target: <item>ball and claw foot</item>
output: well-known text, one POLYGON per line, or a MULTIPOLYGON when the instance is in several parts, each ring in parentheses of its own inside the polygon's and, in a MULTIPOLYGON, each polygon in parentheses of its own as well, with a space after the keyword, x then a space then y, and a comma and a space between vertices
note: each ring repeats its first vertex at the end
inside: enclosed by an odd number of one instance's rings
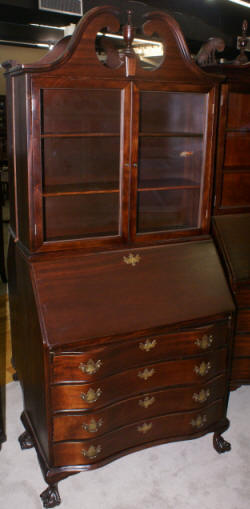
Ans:
POLYGON ((214 433, 213 440, 213 445, 216 451, 220 454, 231 450, 231 444, 224 439, 220 434, 216 433, 214 433))
POLYGON ((40 497, 41 497, 43 504, 44 508, 52 508, 59 505, 61 502, 60 496, 58 490, 57 484, 53 484, 55 485, 49 485, 47 489, 41 493, 40 497))
POLYGON ((28 449, 34 447, 34 443, 33 439, 30 434, 26 431, 25 431, 20 435, 19 439, 18 439, 22 450, 23 449, 28 449))

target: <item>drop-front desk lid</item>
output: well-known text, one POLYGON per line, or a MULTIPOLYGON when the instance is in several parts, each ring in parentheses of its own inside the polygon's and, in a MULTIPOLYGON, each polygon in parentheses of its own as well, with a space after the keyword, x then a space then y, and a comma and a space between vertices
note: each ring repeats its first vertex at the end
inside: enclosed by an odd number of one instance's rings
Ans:
POLYGON ((50 260, 33 263, 33 274, 37 300, 48 341, 50 346, 60 345, 90 338, 111 336, 160 327, 232 311, 234 306, 214 244, 211 240, 93 254, 76 253, 50 260))
POLYGON ((236 284, 242 282, 250 284, 250 213, 245 213, 243 214, 238 214, 215 216, 213 219, 213 230, 217 245, 224 259, 230 277, 234 282, 236 284))

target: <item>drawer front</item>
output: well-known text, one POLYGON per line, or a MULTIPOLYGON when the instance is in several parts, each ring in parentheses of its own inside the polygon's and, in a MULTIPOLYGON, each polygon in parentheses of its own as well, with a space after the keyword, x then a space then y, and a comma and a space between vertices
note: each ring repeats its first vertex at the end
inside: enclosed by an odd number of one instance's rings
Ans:
POLYGON ((168 415, 140 421, 134 424, 121 428, 102 437, 97 437, 86 441, 66 442, 61 442, 55 443, 53 447, 55 467, 75 465, 90 465, 106 459, 113 460, 112 456, 127 453, 129 449, 151 442, 159 440, 173 440, 186 437, 191 437, 205 433, 207 430, 211 431, 211 427, 224 418, 224 401, 218 401, 202 410, 168 415))
POLYGON ((222 373, 226 370, 227 353, 227 349, 221 349, 216 351, 189 359, 174 361, 169 361, 136 368, 102 379, 91 384, 67 384, 55 385, 51 387, 53 411, 58 411, 66 409, 82 409, 99 408, 119 400, 126 399, 128 395, 134 395, 172 386, 196 383, 210 379, 218 374, 222 373))
POLYGON ((148 419, 155 416, 180 411, 196 409, 202 408, 216 400, 222 399, 226 393, 226 381, 225 377, 221 376, 205 384, 201 384, 187 387, 181 387, 148 393, 114 404, 109 407, 94 413, 86 412, 79 415, 59 414, 55 415, 53 419, 53 439, 54 441, 87 439, 102 435, 122 426, 144 419, 148 419))
POLYGON ((235 357, 242 357, 249 356, 250 358, 250 330, 248 334, 236 334, 234 341, 234 352, 233 352, 235 357))
POLYGON ((250 383, 250 357, 245 357, 247 358, 234 358, 232 364, 231 382, 235 382, 250 383))
POLYGON ((244 332, 249 331, 250 333, 250 308, 248 309, 239 309, 237 315, 237 327, 236 325, 237 332, 244 332))
POLYGON ((118 344, 97 348, 85 353, 73 354, 55 355, 53 361, 53 366, 52 379, 54 383, 66 381, 89 381, 130 368, 148 363, 174 358, 180 356, 188 356, 211 350, 216 347, 223 346, 226 342, 228 328, 225 322, 219 322, 219 323, 174 334, 166 334, 153 336, 149 336, 131 341, 125 341, 118 344))

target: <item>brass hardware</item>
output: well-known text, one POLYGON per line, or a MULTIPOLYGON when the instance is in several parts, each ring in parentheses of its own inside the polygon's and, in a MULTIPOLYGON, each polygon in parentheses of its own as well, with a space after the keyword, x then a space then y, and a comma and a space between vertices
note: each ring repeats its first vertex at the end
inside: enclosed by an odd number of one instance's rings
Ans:
POLYGON ((205 336, 204 334, 200 340, 199 338, 195 340, 195 344, 199 347, 204 350, 210 348, 212 344, 214 339, 213 335, 209 335, 209 336, 205 334, 205 336))
POLYGON ((95 459, 102 449, 100 445, 95 446, 91 445, 88 450, 82 449, 82 453, 84 457, 86 457, 90 459, 95 459))
POLYGON ((199 403, 203 403, 203 402, 207 401, 207 400, 210 396, 210 390, 208 389, 204 390, 203 388, 199 393, 194 393, 192 398, 195 402, 199 403))
POLYGON ((148 352, 156 346, 157 342, 155 339, 151 341, 148 337, 145 342, 146 343, 141 343, 139 344, 139 348, 144 351, 148 352))
POLYGON ((99 387, 96 392, 91 388, 90 388, 87 393, 81 393, 81 398, 88 403, 92 403, 96 402, 101 395, 102 393, 101 389, 99 387))
POLYGON ((194 427, 195 427, 199 429, 204 426, 204 425, 207 421, 207 416, 205 415, 201 416, 200 414, 196 419, 194 419, 189 423, 194 427))
POLYGON ((140 261, 141 257, 139 254, 135 255, 134 256, 131 252, 127 257, 125 255, 123 258, 124 263, 129 264, 127 265, 132 265, 134 267, 140 261))
POLYGON ((79 368, 82 372, 87 374, 92 375, 96 373, 100 368, 102 365, 102 364, 101 360, 97 360, 96 363, 93 359, 89 359, 87 363, 85 365, 84 363, 80 363, 79 368))
POLYGON ((152 377, 155 372, 154 368, 150 369, 150 370, 147 368, 145 368, 144 371, 139 371, 138 376, 138 377, 143 379, 146 380, 151 377, 152 377))
POLYGON ((140 406, 146 409, 150 406, 155 402, 155 398, 154 396, 150 397, 148 397, 148 396, 143 399, 145 400, 139 400, 139 406, 140 406))
POLYGON ((192 151, 184 151, 180 153, 180 157, 188 157, 194 154, 194 152, 192 151))
POLYGON ((138 166, 138 164, 137 163, 133 163, 133 167, 137 168, 138 166))
POLYGON ((211 363, 209 362, 207 363, 203 362, 199 365, 201 366, 195 366, 194 368, 194 372, 198 375, 203 376, 207 375, 209 371, 211 368, 211 363))
POLYGON ((82 424, 82 428, 87 432, 91 433, 95 433, 100 429, 103 424, 103 419, 101 418, 97 421, 93 418, 92 418, 89 423, 84 423, 82 424))
POLYGON ((137 427, 137 430, 140 432, 144 434, 151 430, 152 428, 152 423, 145 423, 142 425, 137 427))

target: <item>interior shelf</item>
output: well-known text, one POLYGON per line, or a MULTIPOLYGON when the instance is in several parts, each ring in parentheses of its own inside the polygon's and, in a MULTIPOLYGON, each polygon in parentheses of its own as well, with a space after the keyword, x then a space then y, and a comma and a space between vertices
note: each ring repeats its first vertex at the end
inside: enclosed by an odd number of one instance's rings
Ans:
POLYGON ((200 184, 196 182, 189 179, 182 179, 170 178, 168 179, 149 179, 140 181, 138 188, 138 191, 142 191, 165 190, 171 190, 178 189, 176 190, 187 189, 200 189, 200 184))
POLYGON ((200 133, 181 132, 139 132, 139 136, 148 137, 189 137, 187 138, 197 137, 202 138, 204 134, 205 133, 199 132, 200 133))
POLYGON ((120 133, 115 132, 88 132, 84 133, 80 132, 74 132, 76 133, 69 132, 71 133, 43 133, 41 134, 41 138, 45 139, 46 138, 74 138, 85 137, 83 138, 90 137, 120 137, 120 133))
POLYGON ((52 185, 44 187, 43 197, 55 196, 74 195, 95 194, 117 193, 121 190, 118 187, 114 189, 114 183, 104 182, 106 183, 96 183, 76 184, 70 185, 66 184, 62 185, 52 185))

